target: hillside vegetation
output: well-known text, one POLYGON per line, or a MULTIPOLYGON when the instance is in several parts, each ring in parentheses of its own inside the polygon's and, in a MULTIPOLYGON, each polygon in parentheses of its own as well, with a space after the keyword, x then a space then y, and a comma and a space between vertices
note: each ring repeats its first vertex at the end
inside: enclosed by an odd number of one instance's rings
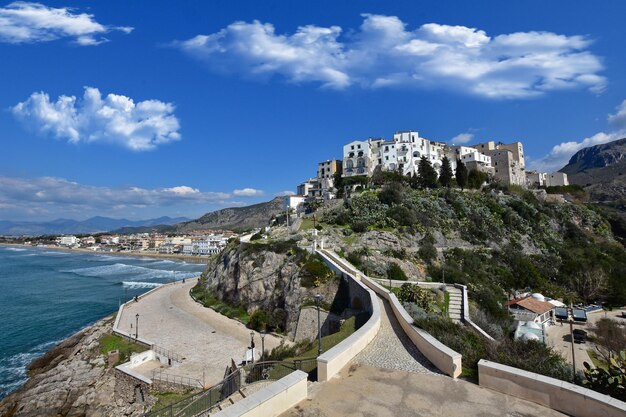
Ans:
POLYGON ((321 216, 326 225, 323 234, 327 235, 329 243, 349 259, 373 275, 385 276, 393 259, 403 267, 409 278, 444 277, 446 281, 467 284, 474 299, 493 316, 505 316, 503 304, 511 290, 528 288, 565 301, 604 301, 614 304, 626 304, 626 250, 615 240, 610 222, 592 206, 572 203, 548 203, 540 200, 530 191, 515 188, 503 189, 488 187, 481 191, 465 191, 447 188, 413 189, 398 182, 391 182, 378 189, 366 189, 347 198, 342 206, 327 211, 321 216), (423 276, 416 276, 416 271, 423 271, 423 276))

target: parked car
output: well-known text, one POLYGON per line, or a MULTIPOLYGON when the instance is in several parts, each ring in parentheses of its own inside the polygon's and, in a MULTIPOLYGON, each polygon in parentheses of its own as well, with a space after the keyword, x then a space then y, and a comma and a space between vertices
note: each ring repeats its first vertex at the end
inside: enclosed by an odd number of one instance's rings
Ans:
POLYGON ((579 329, 575 329, 574 331, 573 329, 573 334, 574 342, 577 343, 585 343, 587 338, 587 332, 583 330, 579 329))

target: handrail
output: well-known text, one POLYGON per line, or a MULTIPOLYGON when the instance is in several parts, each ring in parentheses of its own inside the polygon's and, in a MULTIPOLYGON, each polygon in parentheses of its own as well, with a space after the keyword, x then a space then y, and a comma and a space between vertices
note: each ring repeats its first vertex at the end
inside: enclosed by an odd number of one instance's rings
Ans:
POLYGON ((180 363, 182 362, 182 358, 180 354, 176 353, 171 350, 164 348, 155 344, 154 343, 151 347, 151 348, 155 353, 166 357, 172 360, 180 363))
POLYGON ((152 372, 152 381, 159 381, 172 384, 195 388, 202 388, 203 386, 201 381, 197 379, 185 376, 175 375, 166 373, 159 369, 154 369, 152 372))

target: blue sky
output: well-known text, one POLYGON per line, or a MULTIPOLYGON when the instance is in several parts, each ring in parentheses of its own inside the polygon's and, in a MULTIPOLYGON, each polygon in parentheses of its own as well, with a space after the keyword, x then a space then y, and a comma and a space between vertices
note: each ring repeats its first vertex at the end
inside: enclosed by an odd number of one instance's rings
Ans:
POLYGON ((341 157, 341 145, 352 140, 391 135, 397 130, 417 130, 428 139, 444 141, 522 140, 530 166, 555 171, 579 148, 626 136, 626 55, 624 51, 626 3, 619 1, 593 2, 568 0, 511 2, 423 1, 211 1, 166 2, 162 1, 49 1, 42 3, 0 2, 0 219, 39 220, 62 217, 82 219, 96 214, 137 219, 165 215, 194 217, 218 208, 267 200, 315 174, 317 161, 341 157))

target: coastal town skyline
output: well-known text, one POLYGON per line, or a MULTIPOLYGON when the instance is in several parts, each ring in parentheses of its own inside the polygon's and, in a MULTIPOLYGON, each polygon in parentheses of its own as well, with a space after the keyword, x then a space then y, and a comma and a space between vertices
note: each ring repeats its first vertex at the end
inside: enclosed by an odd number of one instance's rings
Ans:
POLYGON ((164 215, 197 217, 211 210, 263 201, 295 189, 295 183, 309 177, 319 161, 342 158, 341 147, 351 141, 379 137, 391 138, 397 130, 415 130, 430 140, 459 145, 489 141, 524 142, 527 167, 549 172, 560 169, 578 149, 623 137, 626 129, 626 83, 616 75, 626 71, 626 59, 617 52, 625 29, 618 23, 625 6, 615 3, 601 11, 583 3, 559 2, 474 8, 461 2, 447 2, 448 7, 424 7, 404 1, 390 6, 379 2, 339 3, 335 8, 272 2, 262 6, 253 3, 172 5, 164 2, 130 6, 119 2, 55 2, 0 4, 0 51, 10 64, 0 68, 3 163, 0 167, 0 220, 49 220, 60 217, 81 218, 99 215, 137 219, 164 215))

